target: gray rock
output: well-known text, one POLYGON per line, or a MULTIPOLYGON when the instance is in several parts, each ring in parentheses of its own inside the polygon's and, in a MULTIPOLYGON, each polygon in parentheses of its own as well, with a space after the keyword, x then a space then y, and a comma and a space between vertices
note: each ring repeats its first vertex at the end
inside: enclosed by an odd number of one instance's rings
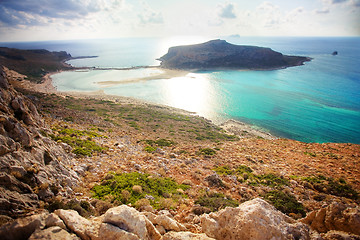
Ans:
POLYGON ((130 232, 128 232, 122 229, 111 224, 106 223, 102 223, 99 230, 99 239, 114 240, 119 240, 117 239, 126 240, 140 240, 140 239, 137 235, 130 232))
POLYGON ((44 228, 45 226, 45 219, 47 215, 47 214, 43 213, 45 214, 40 214, 20 219, 18 219, 15 221, 11 223, 5 225, 0 228, 0 239, 5 240, 20 240, 27 239, 32 235, 35 230, 44 228))
POLYGON ((277 210, 267 202, 257 197, 256 199, 246 202, 235 208, 228 207, 215 213, 205 214, 201 216, 201 226, 204 232, 210 237, 217 239, 236 239, 240 240, 245 239, 259 240, 282 239, 293 239, 306 240, 311 239, 312 233, 309 227, 305 224, 299 223, 277 210))
POLYGON ((133 208, 129 207, 125 205, 122 205, 117 207, 109 209, 105 214, 103 222, 111 224, 116 226, 126 231, 137 235, 140 239, 144 240, 148 240, 153 239, 157 240, 161 238, 161 236, 152 223, 143 215, 139 212, 133 208))
POLYGON ((211 238, 206 235, 207 234, 197 234, 189 232, 168 232, 163 236, 162 240, 214 240, 214 238, 211 238))
POLYGON ((79 239, 76 235, 68 233, 68 232, 61 228, 57 226, 54 226, 43 230, 39 229, 34 232, 29 238, 28 240, 77 240, 79 239))
POLYGON ((80 216, 77 211, 71 210, 67 210, 59 209, 54 212, 54 213, 60 217, 68 228, 72 231, 83 240, 89 240, 93 238, 96 238, 98 233, 98 229, 96 229, 96 225, 92 222, 80 216))

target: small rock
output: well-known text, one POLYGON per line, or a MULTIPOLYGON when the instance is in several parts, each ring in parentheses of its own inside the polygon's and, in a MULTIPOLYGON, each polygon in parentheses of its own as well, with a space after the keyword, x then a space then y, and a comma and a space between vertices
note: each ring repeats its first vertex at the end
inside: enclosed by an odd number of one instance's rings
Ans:
POLYGON ((114 240, 119 240, 117 239, 126 240, 140 240, 140 239, 137 235, 126 231, 122 229, 111 224, 106 223, 102 223, 100 227, 98 237, 99 235, 99 239, 114 240))
POLYGON ((82 217, 74 210, 67 210, 59 209, 54 212, 54 213, 60 217, 64 222, 67 227, 72 231, 76 233, 82 240, 89 240, 93 237, 97 235, 97 231, 98 230, 94 229, 94 224, 90 221, 82 217))
POLYGON ((59 215, 57 215, 53 213, 49 214, 45 220, 45 224, 47 228, 57 226, 65 230, 66 230, 66 227, 64 223, 58 216, 59 215))
POLYGON ((205 180, 209 183, 210 187, 224 187, 225 185, 221 179, 218 174, 214 173, 215 174, 210 175, 205 178, 205 180))
POLYGON ((161 235, 164 235, 166 233, 166 229, 161 225, 155 225, 156 228, 161 235))
POLYGON ((57 226, 54 226, 43 230, 39 229, 34 232, 29 238, 28 240, 79 240, 79 239, 76 235, 68 233, 68 232, 61 228, 57 226))
POLYGON ((155 219, 156 224, 163 226, 167 231, 174 231, 178 232, 181 231, 185 231, 186 229, 184 226, 173 219, 165 215, 158 215, 155 219))
POLYGON ((26 218, 18 219, 15 221, 11 223, 5 225, 0 228, 0 239, 5 240, 28 239, 33 233, 36 229, 40 229, 45 227, 45 219, 47 215, 48 214, 44 213, 42 214, 34 215, 26 218))
POLYGON ((163 236, 162 240, 216 240, 213 238, 208 237, 206 234, 197 234, 189 232, 168 232, 163 236))

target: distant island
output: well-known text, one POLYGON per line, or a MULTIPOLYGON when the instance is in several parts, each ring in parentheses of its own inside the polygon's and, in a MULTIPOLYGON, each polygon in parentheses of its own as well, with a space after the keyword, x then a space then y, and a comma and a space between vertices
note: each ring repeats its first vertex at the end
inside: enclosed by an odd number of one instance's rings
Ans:
POLYGON ((266 70, 282 68, 303 65, 304 62, 312 60, 309 57, 284 55, 269 48, 253 46, 236 45, 228 43, 224 40, 217 39, 203 43, 193 45, 170 47, 167 54, 156 60, 161 61, 160 67, 172 69, 193 70, 235 69, 243 69, 266 70))

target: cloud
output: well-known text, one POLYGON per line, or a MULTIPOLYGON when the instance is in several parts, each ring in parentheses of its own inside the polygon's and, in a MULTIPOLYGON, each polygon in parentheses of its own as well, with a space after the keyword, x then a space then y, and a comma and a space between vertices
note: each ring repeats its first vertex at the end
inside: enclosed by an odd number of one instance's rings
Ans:
POLYGON ((64 0, 60 1, 56 0, 36 0, 38 1, 28 0, 15 1, 11 0, 2 0, 0 3, 0 21, 5 24, 10 26, 23 25, 35 25, 43 23, 52 19, 79 19, 101 11, 108 11, 115 8, 121 8, 124 0, 64 0))
POLYGON ((328 9, 324 9, 320 10, 316 10, 315 13, 318 14, 326 14, 330 13, 330 10, 328 9))
POLYGON ((163 17, 161 12, 148 11, 148 12, 143 13, 138 15, 142 24, 146 24, 151 23, 156 24, 160 24, 164 22, 163 17))
POLYGON ((350 2, 351 6, 358 7, 360 7, 360 0, 351 0, 350 2))
POLYGON ((227 3, 223 5, 218 5, 218 16, 221 18, 233 19, 237 17, 235 13, 235 5, 232 3, 227 3))
POLYGON ((330 1, 332 4, 336 4, 346 2, 349 0, 332 0, 330 1))
POLYGON ((163 16, 161 12, 155 12, 146 2, 142 2, 143 10, 141 14, 138 14, 141 24, 160 24, 164 23, 164 21, 163 16))

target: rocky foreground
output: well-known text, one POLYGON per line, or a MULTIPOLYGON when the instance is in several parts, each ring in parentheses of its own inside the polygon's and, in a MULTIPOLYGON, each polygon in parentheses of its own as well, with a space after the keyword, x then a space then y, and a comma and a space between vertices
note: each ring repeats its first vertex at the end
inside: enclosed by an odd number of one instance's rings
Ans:
POLYGON ((360 211, 359 207, 360 173, 359 164, 360 146, 353 144, 310 144, 284 139, 266 139, 250 131, 236 131, 236 136, 224 131, 205 119, 177 110, 122 99, 79 98, 32 92, 20 88, 21 93, 13 88, 12 84, 20 85, 17 78, 10 82, 2 68, 0 76, 0 186, 0 239, 360 239, 360 211))

